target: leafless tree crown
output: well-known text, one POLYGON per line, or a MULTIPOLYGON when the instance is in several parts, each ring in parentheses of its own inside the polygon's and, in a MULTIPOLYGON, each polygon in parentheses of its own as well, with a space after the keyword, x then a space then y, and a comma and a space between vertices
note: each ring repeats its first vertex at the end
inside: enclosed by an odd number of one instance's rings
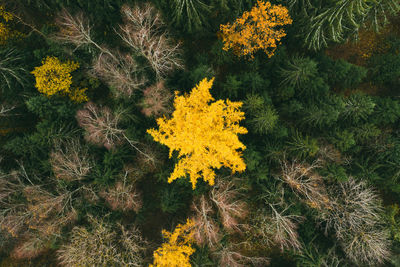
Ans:
POLYGON ((122 7, 121 11, 125 21, 124 25, 120 25, 119 29, 117 32, 126 45, 138 52, 147 59, 150 65, 158 77, 164 76, 176 68, 183 68, 183 64, 180 58, 180 44, 174 44, 168 36, 167 32, 162 30, 163 22, 160 13, 153 8, 150 4, 146 4, 142 6, 130 7, 126 5, 122 7))

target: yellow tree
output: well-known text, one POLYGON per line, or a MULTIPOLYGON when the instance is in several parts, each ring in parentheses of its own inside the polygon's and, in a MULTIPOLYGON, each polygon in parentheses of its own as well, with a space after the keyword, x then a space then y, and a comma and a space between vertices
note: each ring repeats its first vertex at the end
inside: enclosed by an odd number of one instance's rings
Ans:
POLYGON ((154 262, 148 267, 189 267, 191 266, 189 257, 196 251, 190 244, 194 241, 193 236, 193 230, 194 222, 188 219, 186 224, 184 225, 179 224, 175 229, 173 233, 171 233, 165 230, 162 231, 163 235, 168 241, 168 242, 162 244, 162 247, 158 248, 153 254, 154 258, 154 262))
POLYGON ((238 149, 244 150, 246 147, 239 141, 238 134, 247 134, 247 130, 243 127, 239 126, 239 121, 244 120, 244 113, 240 111, 241 102, 235 102, 220 100, 210 103, 214 100, 209 91, 212 86, 214 79, 208 80, 205 78, 195 87, 189 95, 179 95, 175 91, 174 110, 170 119, 162 118, 157 119, 158 129, 149 129, 147 132, 153 136, 154 140, 169 147, 170 149, 169 156, 171 157, 174 150, 178 151, 179 162, 175 165, 175 169, 168 179, 169 184, 177 178, 183 177, 189 174, 193 189, 195 190, 197 179, 201 177, 211 185, 214 185, 215 173, 213 168, 229 167, 233 172, 245 170, 246 166, 238 149))
POLYGON ((224 45, 223 49, 226 51, 232 49, 235 54, 239 56, 244 56, 248 55, 252 58, 254 53, 258 50, 262 50, 270 57, 273 55, 281 38, 286 35, 285 31, 280 26, 291 24, 292 20, 289 15, 288 9, 280 5, 273 5, 269 2, 258 1, 256 5, 249 11, 244 12, 242 16, 232 23, 228 23, 224 25, 220 25, 221 35, 224 45))
POLYGON ((89 101, 85 93, 88 88, 76 88, 71 91, 72 77, 71 72, 79 68, 79 63, 72 61, 68 61, 63 63, 56 57, 48 57, 42 61, 43 65, 39 67, 35 67, 34 71, 30 72, 36 77, 36 87, 38 91, 48 96, 51 96, 58 93, 65 94, 69 96, 71 100, 79 103, 89 101))

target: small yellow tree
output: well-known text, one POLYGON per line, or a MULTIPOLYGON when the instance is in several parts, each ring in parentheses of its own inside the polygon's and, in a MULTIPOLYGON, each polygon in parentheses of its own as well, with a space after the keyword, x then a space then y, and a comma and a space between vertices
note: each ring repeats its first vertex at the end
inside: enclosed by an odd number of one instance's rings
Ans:
POLYGON ((153 254, 154 258, 154 262, 148 267, 189 267, 191 266, 189 257, 196 251, 190 244, 194 241, 193 236, 193 230, 194 222, 188 219, 186 224, 184 225, 179 224, 175 229, 173 233, 171 233, 165 230, 162 231, 164 238, 168 239, 168 242, 162 244, 162 247, 158 248, 153 254))
POLYGON ((71 72, 79 68, 79 63, 72 61, 67 61, 66 63, 62 63, 57 57, 48 57, 42 61, 43 65, 39 67, 35 67, 34 71, 30 72, 36 77, 36 87, 38 91, 48 96, 51 96, 58 93, 65 94, 69 96, 71 100, 79 103, 84 102, 89 100, 84 92, 88 89, 84 88, 83 89, 77 88, 71 90, 72 79, 71 72))
POLYGON ((189 95, 180 96, 175 91, 174 110, 171 119, 161 118, 157 119, 158 129, 149 129, 147 132, 153 136, 154 140, 169 147, 170 149, 169 156, 171 157, 174 150, 178 151, 179 162, 175 165, 175 169, 168 179, 169 183, 178 178, 183 177, 189 174, 193 189, 195 190, 197 179, 201 177, 211 185, 214 185, 215 172, 212 168, 230 167, 232 172, 245 170, 246 166, 241 156, 241 152, 236 150, 247 148, 239 141, 238 134, 247 134, 247 130, 243 127, 239 126, 239 122, 244 118, 244 113, 240 111, 241 102, 235 102, 219 100, 212 103, 209 103, 214 100, 209 91, 212 86, 214 79, 208 80, 205 78, 195 87, 189 95))
POLYGON ((270 57, 273 55, 276 48, 282 37, 286 35, 283 29, 277 29, 277 27, 293 23, 289 15, 288 9, 280 5, 273 5, 269 2, 258 1, 256 5, 248 12, 244 12, 242 16, 236 20, 233 24, 228 23, 224 25, 220 25, 221 35, 224 45, 223 49, 226 51, 233 48, 234 53, 239 56, 244 56, 248 55, 252 58, 254 53, 258 50, 264 50, 266 54, 270 57))

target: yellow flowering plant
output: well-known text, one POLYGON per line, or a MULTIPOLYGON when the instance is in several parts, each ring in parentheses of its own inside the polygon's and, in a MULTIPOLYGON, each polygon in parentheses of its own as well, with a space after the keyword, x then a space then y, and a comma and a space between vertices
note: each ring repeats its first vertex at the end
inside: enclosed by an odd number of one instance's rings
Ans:
POLYGON ((257 3, 250 11, 246 12, 234 22, 225 24, 220 26, 222 40, 224 44, 223 48, 225 51, 232 49, 235 54, 239 56, 244 56, 248 55, 252 58, 254 53, 259 50, 263 50, 269 58, 273 55, 281 38, 286 35, 285 30, 277 27, 293 23, 289 15, 288 9, 280 5, 273 5, 269 2, 258 1, 257 3))
POLYGON ((195 87, 189 95, 180 95, 176 92, 174 103, 175 110, 172 114, 171 119, 159 118, 157 122, 159 129, 150 129, 147 131, 156 141, 169 147, 170 149, 169 156, 171 157, 174 150, 178 151, 179 162, 175 165, 175 169, 168 179, 169 184, 177 178, 183 177, 189 174, 193 189, 195 190, 197 179, 201 177, 211 185, 214 185, 214 180, 216 175, 213 168, 229 167, 233 172, 237 171, 241 172, 245 170, 246 166, 238 149, 244 150, 246 147, 239 141, 238 134, 247 134, 246 128, 239 126, 239 122, 245 118, 244 113, 239 110, 243 102, 235 102, 220 100, 210 103, 214 100, 209 91, 212 86, 214 79, 209 80, 205 78, 195 87))

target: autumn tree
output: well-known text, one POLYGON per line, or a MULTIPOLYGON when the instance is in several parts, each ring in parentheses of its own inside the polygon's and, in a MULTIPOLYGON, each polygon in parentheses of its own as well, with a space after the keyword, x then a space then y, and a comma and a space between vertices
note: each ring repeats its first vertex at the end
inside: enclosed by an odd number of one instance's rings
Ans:
POLYGON ((191 266, 189 257, 196 251, 191 245, 193 241, 193 229, 194 223, 188 219, 185 225, 178 224, 173 233, 171 233, 165 230, 162 231, 164 238, 168 240, 168 242, 163 243, 161 247, 154 251, 154 262, 149 267, 189 267, 191 266))
POLYGON ((280 41, 286 34, 284 29, 278 27, 293 23, 292 20, 287 9, 281 5, 273 5, 269 2, 258 1, 256 5, 249 11, 244 12, 242 16, 232 23, 228 23, 220 26, 221 34, 224 45, 223 49, 226 50, 232 49, 235 54, 239 56, 248 56, 252 57, 255 52, 262 49, 269 57, 273 56, 275 50, 280 41))
POLYGON ((208 80, 205 78, 194 88, 190 94, 181 96, 176 93, 174 104, 175 111, 172 114, 171 119, 163 118, 159 118, 157 122, 159 129, 150 129, 147 131, 156 141, 169 147, 170 151, 169 156, 171 157, 174 150, 178 151, 179 162, 175 165, 175 169, 168 179, 168 183, 189 174, 193 189, 195 188, 197 179, 201 177, 211 185, 214 185, 215 173, 213 168, 227 167, 232 169, 232 172, 241 172, 245 170, 246 166, 241 156, 241 152, 236 150, 246 148, 240 141, 237 135, 248 133, 244 127, 239 126, 239 122, 244 118, 244 113, 240 111, 241 102, 235 102, 219 100, 212 103, 209 103, 214 100, 209 91, 213 83, 214 79, 208 80))
POLYGON ((71 89, 72 81, 72 77, 71 72, 72 72, 79 68, 79 63, 72 61, 68 61, 63 63, 56 57, 48 57, 42 61, 43 66, 36 67, 31 73, 35 76, 36 82, 36 87, 39 91, 47 96, 51 96, 59 93, 64 94, 69 96, 71 100, 79 103, 87 101, 88 99, 85 93, 87 88, 82 89, 78 88, 71 89))

